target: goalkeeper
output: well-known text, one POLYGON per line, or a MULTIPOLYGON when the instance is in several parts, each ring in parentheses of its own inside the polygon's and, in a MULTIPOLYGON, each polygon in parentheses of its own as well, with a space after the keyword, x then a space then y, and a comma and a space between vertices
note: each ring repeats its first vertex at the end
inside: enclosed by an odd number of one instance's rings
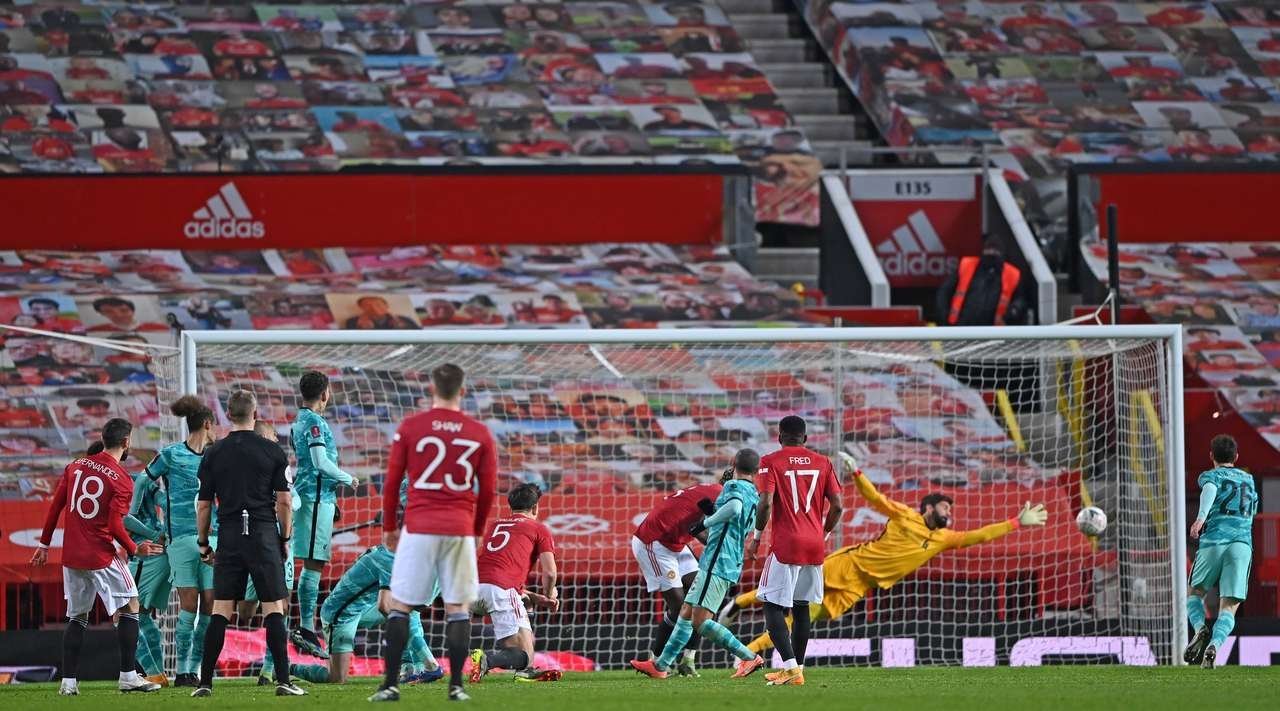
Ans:
MULTIPOLYGON (((845 614, 874 588, 888 589, 943 551, 966 547, 997 539, 1023 526, 1044 526, 1048 516, 1044 506, 1028 504, 1013 518, 970 531, 953 531, 946 529, 951 520, 952 499, 940 493, 929 494, 921 500, 919 512, 883 496, 862 473, 852 456, 842 452, 840 456, 846 468, 852 472, 859 492, 873 508, 889 518, 883 532, 874 540, 842 548, 827 556, 823 565, 824 595, 821 603, 811 603, 810 612, 812 622, 835 619, 845 614)), ((758 590, 740 595, 725 606, 717 617, 722 625, 732 624, 741 609, 760 605, 758 590)), ((767 632, 746 646, 760 655, 773 646, 767 632)))

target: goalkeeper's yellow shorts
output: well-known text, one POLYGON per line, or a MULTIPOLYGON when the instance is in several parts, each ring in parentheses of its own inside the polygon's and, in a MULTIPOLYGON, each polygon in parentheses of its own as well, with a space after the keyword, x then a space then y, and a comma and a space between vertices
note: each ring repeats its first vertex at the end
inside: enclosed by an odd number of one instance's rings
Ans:
POLYGON ((822 609, 828 620, 833 620, 851 610, 862 598, 867 597, 867 593, 876 589, 876 583, 856 565, 852 565, 848 557, 828 556, 822 567, 823 582, 827 584, 822 593, 822 609))
POLYGON ((875 587, 873 583, 860 574, 853 576, 849 576, 844 580, 845 584, 838 588, 829 585, 825 588, 821 606, 827 619, 835 619, 845 614, 861 600, 865 597, 868 592, 875 587))

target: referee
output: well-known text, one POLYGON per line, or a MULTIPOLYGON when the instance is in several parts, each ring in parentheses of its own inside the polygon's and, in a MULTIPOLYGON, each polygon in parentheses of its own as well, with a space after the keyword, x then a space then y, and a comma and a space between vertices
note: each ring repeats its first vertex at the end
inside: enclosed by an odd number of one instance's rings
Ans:
POLYGON ((286 472, 288 461, 281 447, 254 434, 257 400, 251 392, 239 390, 232 393, 225 408, 232 425, 229 435, 206 449, 198 471, 200 486, 197 502, 197 541, 203 561, 213 563, 214 600, 211 620, 206 634, 200 682, 192 697, 211 696, 214 671, 224 643, 225 629, 238 601, 245 597, 247 581, 252 578, 263 610, 268 649, 275 664, 276 696, 301 696, 307 693, 290 682, 287 637, 284 613, 288 602, 283 573, 283 557, 290 543, 291 503, 286 472), (208 544, 214 499, 218 504, 219 541, 216 556, 208 544))

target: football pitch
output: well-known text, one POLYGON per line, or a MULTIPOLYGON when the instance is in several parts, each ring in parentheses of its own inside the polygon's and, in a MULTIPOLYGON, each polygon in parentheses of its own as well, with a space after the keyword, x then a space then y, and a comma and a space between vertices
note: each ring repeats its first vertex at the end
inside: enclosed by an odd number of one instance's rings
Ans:
MULTIPOLYGON (((1276 689, 1280 687, 1280 669, 1230 666, 1208 672, 1195 668, 1071 667, 1023 668, 814 669, 807 671, 805 687, 766 687, 761 673, 744 680, 730 680, 724 670, 703 670, 701 679, 650 680, 629 672, 569 673, 558 683, 516 684, 509 675, 496 674, 467 689, 473 699, 462 707, 511 711, 603 711, 607 709, 729 709, 745 711, 788 708, 792 711, 862 709, 934 709, 938 711, 1062 709, 1159 709, 1170 711, 1229 707, 1233 711, 1277 708, 1276 689)), ((359 679, 345 686, 301 684, 311 695, 300 698, 276 698, 273 687, 258 687, 246 680, 219 682, 211 699, 189 699, 189 689, 168 688, 153 694, 120 695, 111 683, 80 683, 80 697, 58 698, 54 683, 0 687, 0 707, 7 710, 56 709, 171 709, 178 708, 247 709, 299 707, 314 711, 372 708, 364 699, 377 688, 374 679, 359 679)), ((399 708, 455 706, 445 699, 446 686, 440 683, 403 688, 399 708)))

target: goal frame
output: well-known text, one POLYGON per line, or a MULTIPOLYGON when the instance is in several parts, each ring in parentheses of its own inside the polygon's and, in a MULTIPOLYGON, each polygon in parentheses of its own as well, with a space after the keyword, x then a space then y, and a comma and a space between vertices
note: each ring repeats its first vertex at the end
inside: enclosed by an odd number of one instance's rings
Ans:
MULTIPOLYGON (((1169 419, 1165 454, 1170 500, 1166 502, 1170 553, 1172 664, 1184 664, 1178 651, 1186 646, 1188 634, 1184 619, 1187 590, 1186 491, 1183 362, 1183 332, 1180 324, 1118 325, 1063 325, 1044 326, 920 327, 757 328, 625 329, 594 330, 588 329, 526 330, 500 329, 443 329, 362 331, 358 330, 261 330, 183 331, 180 342, 181 364, 179 383, 183 394, 196 394, 198 379, 198 353, 201 345, 484 345, 576 344, 597 345, 679 343, 687 344, 804 342, 817 343, 897 341, 982 341, 1146 339, 1166 342, 1165 384, 1169 397, 1169 419)), ((607 370, 613 367, 602 354, 595 353, 607 370)))

